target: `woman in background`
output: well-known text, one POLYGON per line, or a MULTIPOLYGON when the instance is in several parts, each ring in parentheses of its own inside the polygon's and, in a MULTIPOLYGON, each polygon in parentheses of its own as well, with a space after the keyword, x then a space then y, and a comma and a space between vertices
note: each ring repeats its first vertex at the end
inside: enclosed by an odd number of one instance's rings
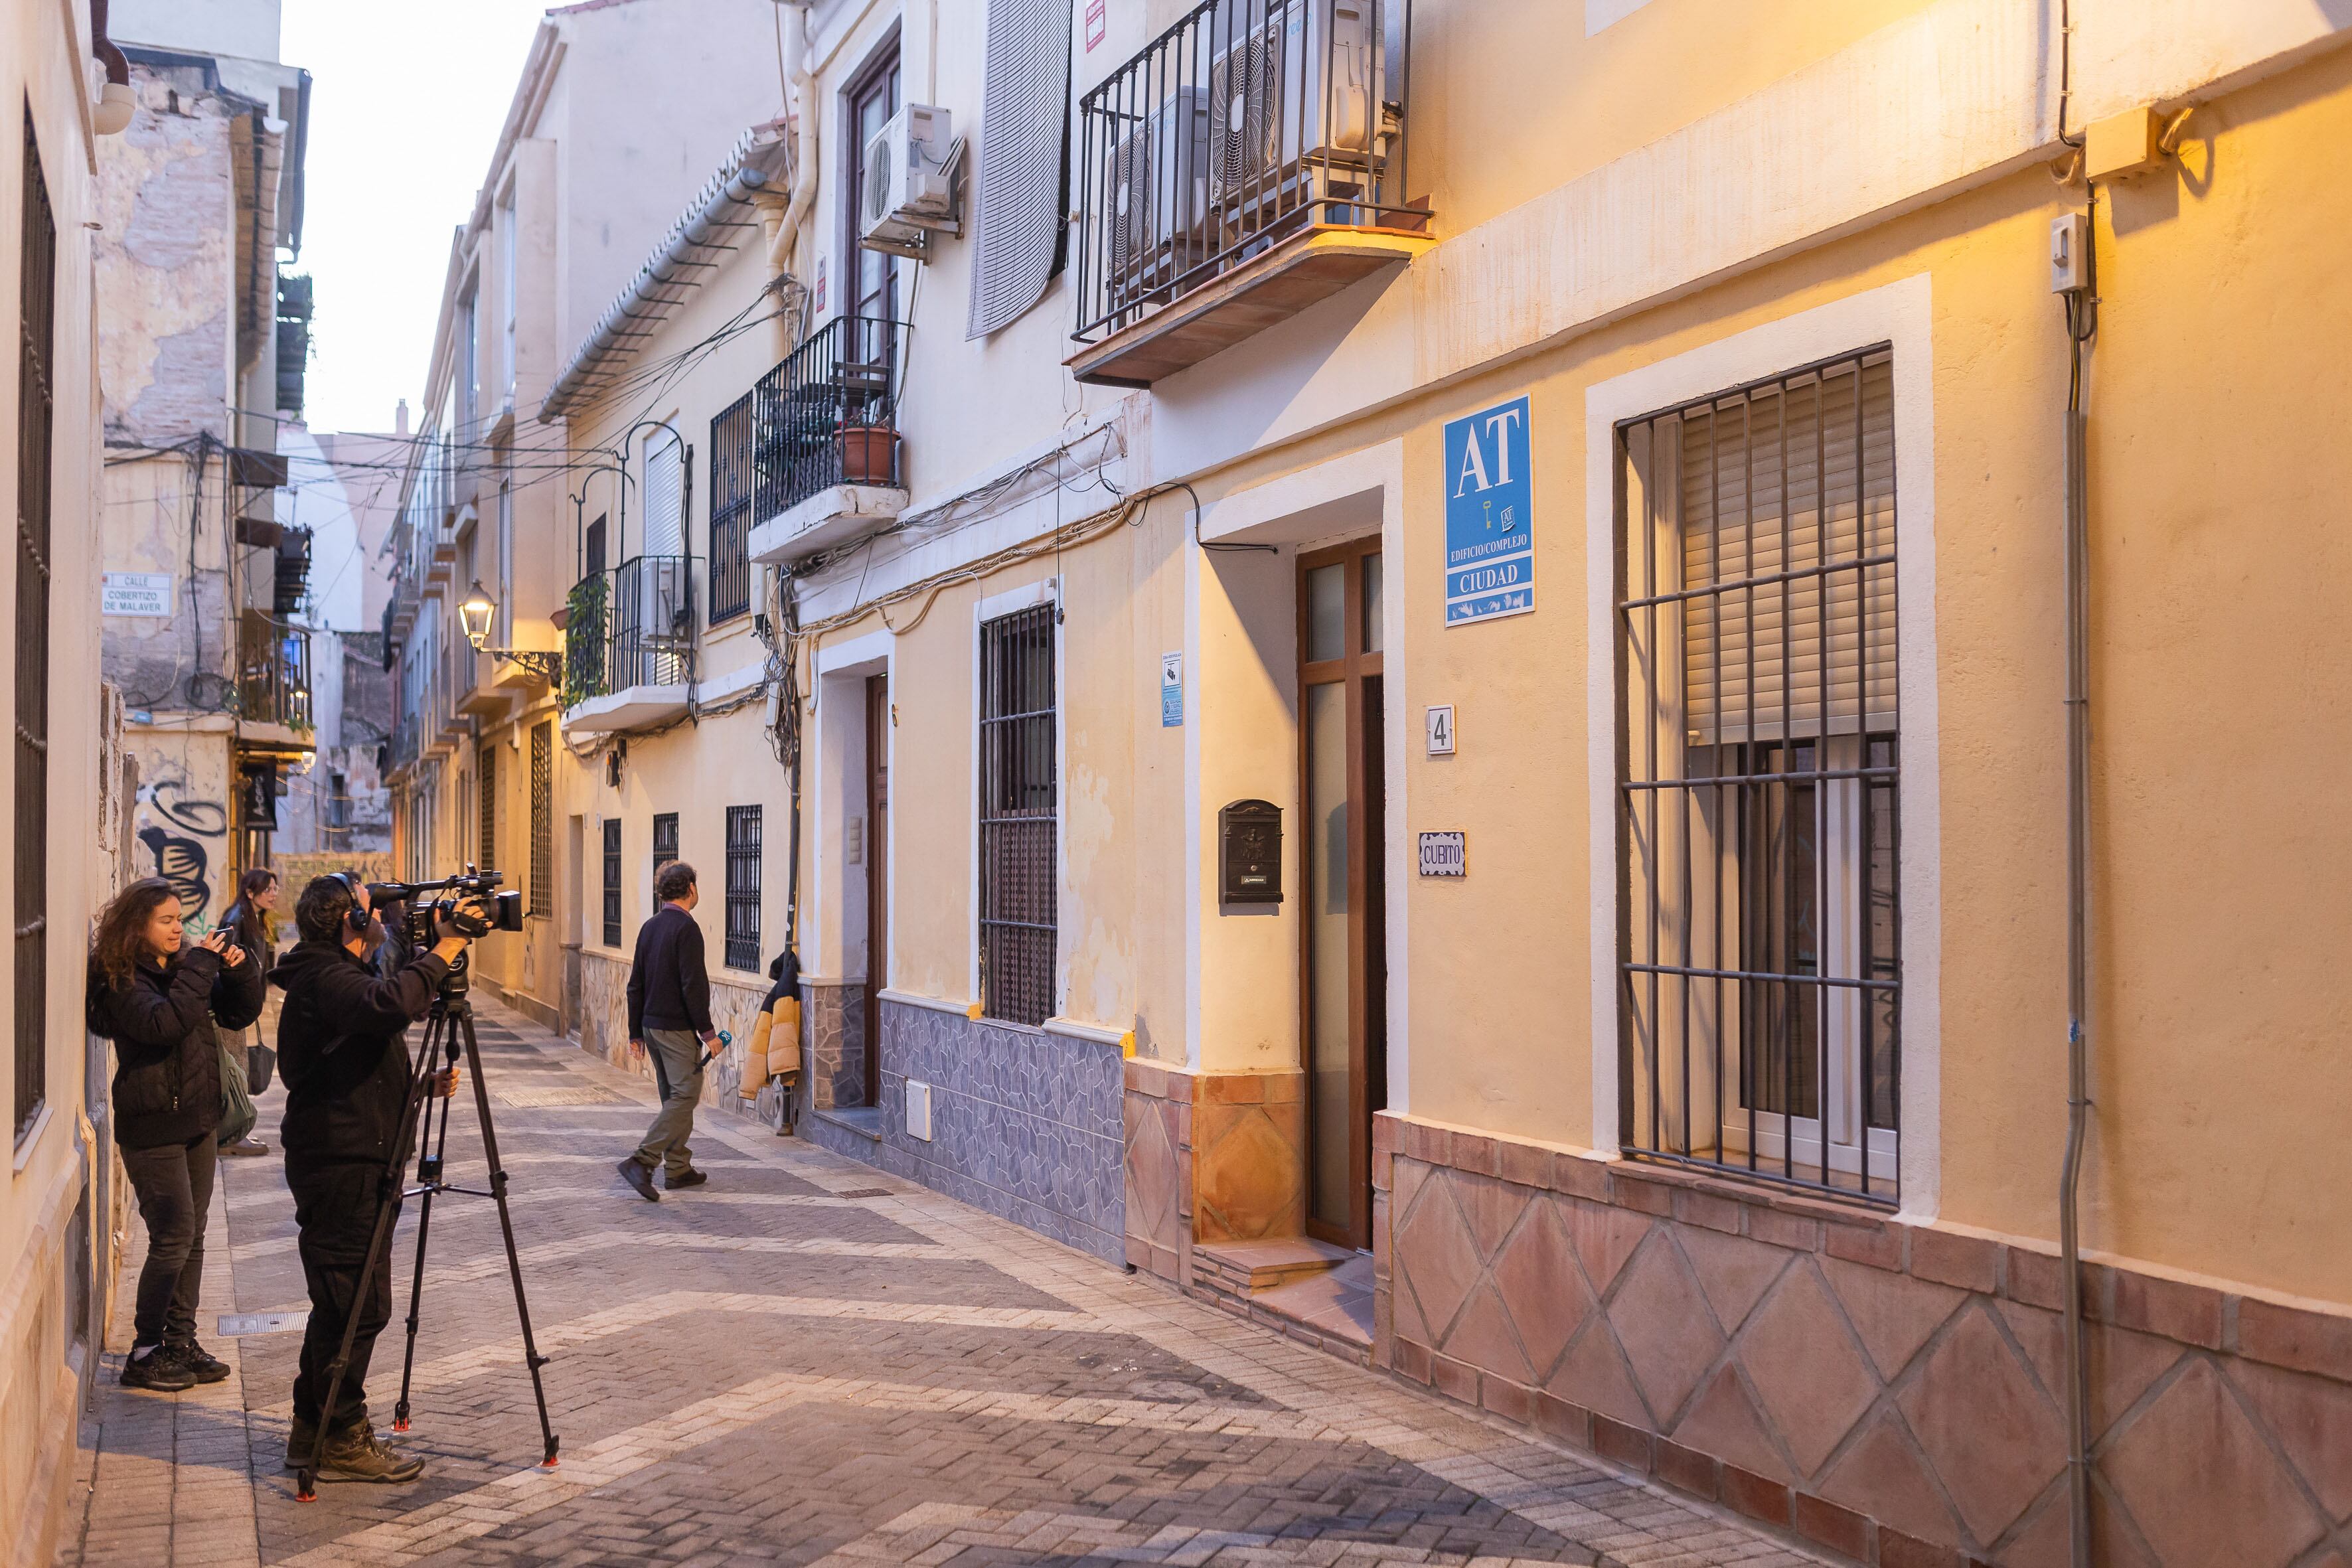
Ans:
POLYGON ((223 1102, 221 1029, 241 1030, 258 1018, 266 994, 262 971, 223 927, 192 947, 184 945, 181 905, 169 881, 152 877, 132 882, 103 913, 88 966, 86 1019, 89 1030, 115 1041, 117 1064, 111 1087, 116 1142, 149 1233, 149 1249, 135 1292, 134 1342, 121 1375, 127 1386, 170 1393, 226 1377, 229 1368, 197 1344, 194 1327, 203 1266, 204 1236, 217 1160, 214 1147, 223 1102))
MULTIPOLYGON (((271 914, 279 900, 278 875, 265 868, 250 868, 240 876, 238 896, 223 916, 221 926, 266 977, 276 957, 269 936, 271 914)), ((273 1073, 275 1054, 257 1032, 243 1052, 248 1094, 257 1097, 268 1089, 273 1073)), ((223 1155, 246 1156, 267 1154, 268 1145, 249 1134, 238 1140, 219 1145, 223 1155)))

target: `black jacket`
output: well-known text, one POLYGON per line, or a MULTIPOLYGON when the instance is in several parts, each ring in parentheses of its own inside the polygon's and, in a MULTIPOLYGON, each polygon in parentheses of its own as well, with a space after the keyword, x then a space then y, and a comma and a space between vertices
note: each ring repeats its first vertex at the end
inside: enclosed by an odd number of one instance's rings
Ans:
POLYGON ((230 969, 211 950, 190 946, 159 967, 137 966, 128 985, 117 989, 91 963, 87 979, 86 1021, 90 1032, 114 1039, 118 1062, 112 1086, 116 1140, 124 1148, 140 1149, 189 1142, 213 1132, 219 1123, 223 1091, 217 1029, 240 1030, 253 1024, 262 1012, 266 994, 260 964, 254 959, 230 969))
POLYGON ((266 922, 262 912, 241 899, 232 904, 223 916, 222 926, 232 928, 233 940, 253 959, 257 961, 259 972, 265 976, 275 963, 276 954, 268 939, 266 922))
POLYGON ((291 948, 268 976, 286 992, 278 1038, 278 1069, 289 1091, 280 1131, 281 1144, 290 1159, 384 1162, 392 1154, 407 1094, 411 1065, 404 1041, 405 1026, 426 1013, 448 964, 428 952, 389 978, 379 977, 365 962, 337 943, 303 940, 291 948))
POLYGON ((699 925, 688 912, 667 902, 640 927, 626 992, 629 1038, 639 1039, 647 1026, 673 1030, 689 1029, 699 1035, 712 1034, 704 941, 699 925))

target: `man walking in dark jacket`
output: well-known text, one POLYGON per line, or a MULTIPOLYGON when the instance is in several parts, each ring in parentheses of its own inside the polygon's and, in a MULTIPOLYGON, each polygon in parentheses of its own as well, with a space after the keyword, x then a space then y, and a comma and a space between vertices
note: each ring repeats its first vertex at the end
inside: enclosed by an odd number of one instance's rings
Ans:
MULTIPOLYGON (((279 1026, 279 1071, 289 1090, 280 1134, 299 1229, 298 1247, 311 1302, 293 1392, 294 1415, 286 1451, 289 1469, 307 1464, 322 1421, 328 1432, 320 1479, 410 1482, 423 1474, 423 1462, 399 1453, 373 1434, 363 1384, 374 1341, 393 1315, 390 1258, 381 1261, 363 1300, 357 1292, 378 1212, 384 1173, 401 1132, 412 1068, 404 1040, 405 1025, 424 1016, 467 939, 445 923, 435 946, 390 976, 379 976, 367 962, 385 934, 357 877, 338 873, 312 880, 299 898, 296 919, 299 939, 269 976, 287 992, 279 1026), (332 1360, 353 1312, 359 1321, 334 1410, 322 1409, 332 1360)), ((452 1068, 434 1086, 445 1097, 457 1088, 452 1068)))
POLYGON ((660 909, 640 928, 627 988, 628 1028, 632 1044, 650 1056, 663 1104, 636 1152, 617 1167, 624 1179, 646 1201, 659 1200, 651 1177, 657 1166, 665 1172, 665 1185, 673 1190, 702 1184, 708 1176, 693 1168, 688 1142, 702 1087, 703 1046, 718 1040, 710 1017, 703 935, 691 912, 699 900, 695 869, 681 860, 663 865, 655 880, 660 909))

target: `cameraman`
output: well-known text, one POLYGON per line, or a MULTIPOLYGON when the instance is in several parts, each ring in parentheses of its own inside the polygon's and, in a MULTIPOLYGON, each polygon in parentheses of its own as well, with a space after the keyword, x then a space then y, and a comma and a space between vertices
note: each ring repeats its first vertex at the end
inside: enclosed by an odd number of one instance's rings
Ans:
MULTIPOLYGON (((289 1469, 307 1463, 322 1417, 328 1431, 320 1479, 404 1483, 420 1477, 424 1465, 377 1439, 367 1418, 363 1383, 374 1341, 392 1314, 391 1258, 382 1259, 363 1301, 356 1299, 394 1141, 400 1135, 411 1073, 404 1027, 427 1012, 440 984, 471 938, 462 929, 487 930, 480 900, 466 899, 435 930, 436 944, 393 974, 379 976, 368 963, 387 934, 372 911, 369 891, 352 874, 334 873, 313 879, 300 894, 295 916, 299 940, 269 975, 287 993, 280 1021, 279 1068, 289 1093, 280 1129, 288 1184, 295 1198, 300 1257, 311 1301, 293 1395, 294 1415, 286 1452, 289 1469), (322 1414, 330 1367, 354 1310, 360 1321, 335 1410, 322 1414)), ((454 1067, 435 1079, 434 1092, 446 1098, 457 1087, 454 1067)))

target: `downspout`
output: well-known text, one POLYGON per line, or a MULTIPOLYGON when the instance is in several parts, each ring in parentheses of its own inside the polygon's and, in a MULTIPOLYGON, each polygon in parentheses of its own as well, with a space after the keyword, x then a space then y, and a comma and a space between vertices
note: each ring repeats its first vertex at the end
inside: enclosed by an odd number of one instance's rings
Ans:
MULTIPOLYGON (((2086 377, 2088 351, 2097 329, 2095 257, 2096 184, 2086 181, 2089 207, 2084 239, 2084 287, 2063 296, 2071 373, 2064 422, 2064 542, 2067 866, 2067 1129, 2059 1193, 2070 1561, 2074 1568, 2092 1568, 2088 1401, 2079 1218, 2081 1174, 2088 1124, 2088 865, 2090 844, 2087 584, 2086 377)), ((2081 165, 2083 137, 2068 135, 2066 122, 2071 96, 2071 5, 2062 4, 2058 137, 2081 165)))
MULTIPOLYGON (((789 277, 802 284, 804 297, 811 280, 800 275, 802 230, 813 210, 819 181, 819 116, 814 79, 809 68, 814 53, 811 0, 778 0, 793 5, 800 15, 799 52, 790 79, 796 104, 796 163, 794 185, 781 219, 770 225, 768 259, 769 271, 779 279, 789 277)), ((786 353, 799 345, 798 311, 782 318, 786 353)))

